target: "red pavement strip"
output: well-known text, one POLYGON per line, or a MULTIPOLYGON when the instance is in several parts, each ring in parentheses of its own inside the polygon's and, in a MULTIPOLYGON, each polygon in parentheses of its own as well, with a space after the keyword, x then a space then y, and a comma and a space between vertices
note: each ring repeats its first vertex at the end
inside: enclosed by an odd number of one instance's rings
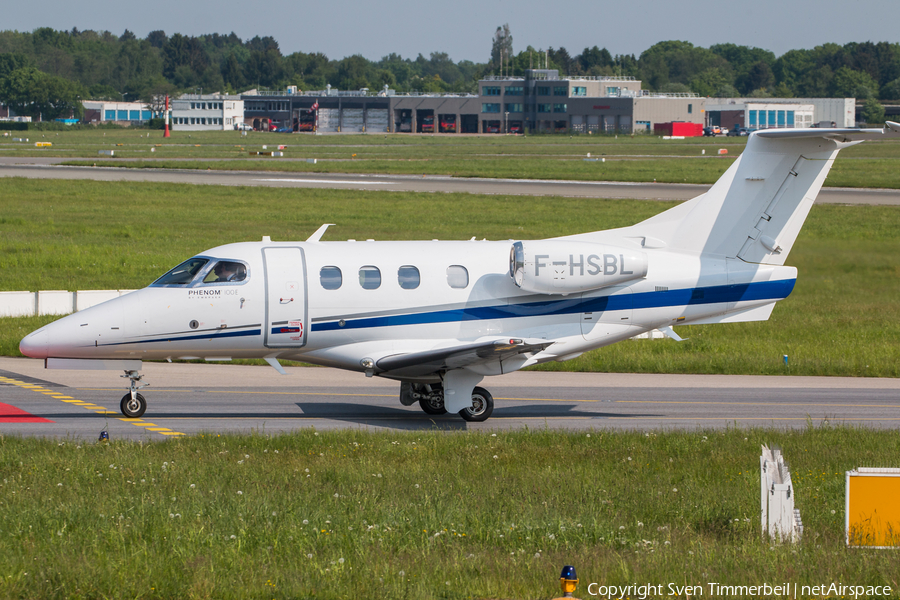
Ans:
POLYGON ((51 420, 33 415, 29 413, 11 405, 0 403, 0 423, 53 423, 51 420))

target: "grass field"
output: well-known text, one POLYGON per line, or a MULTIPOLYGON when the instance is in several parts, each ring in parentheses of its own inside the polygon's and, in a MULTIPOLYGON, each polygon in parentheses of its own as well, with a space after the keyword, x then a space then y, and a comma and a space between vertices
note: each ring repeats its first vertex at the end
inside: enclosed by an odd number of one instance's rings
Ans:
POLYGON ((896 466, 900 450, 896 433, 812 425, 800 432, 731 429, 723 431, 570 434, 540 431, 457 434, 433 433, 300 432, 279 436, 195 436, 158 444, 102 443, 0 437, 0 596, 7 598, 266 598, 351 598, 544 599, 557 596, 560 567, 573 564, 581 581, 578 596, 585 599, 590 581, 606 585, 654 584, 701 585, 709 596, 708 581, 737 586, 767 583, 889 585, 900 590, 900 558, 896 552, 846 549, 843 534, 844 472, 860 466, 896 466), (780 443, 788 460, 805 529, 801 543, 780 545, 761 537, 759 517, 759 445, 780 443))
MULTIPOLYGON (((334 222, 325 239, 499 239, 530 239, 625 226, 644 219, 672 205, 668 203, 567 198, 546 198, 321 190, 195 186, 8 179, 4 183, 8 201, 0 220, 0 290, 81 289, 126 289, 142 287, 189 256, 220 244, 272 237, 273 241, 305 239, 323 222, 334 222)), ((887 206, 820 206, 815 206, 788 261, 801 272, 793 296, 778 305, 769 322, 679 327, 684 343, 669 340, 625 342, 590 353, 575 360, 541 367, 552 369, 623 372, 791 374, 900 377, 900 270, 894 257, 900 254, 900 208, 887 206), (783 366, 782 355, 789 354, 789 370, 783 366)), ((0 353, 17 356, 19 339, 53 317, 0 320, 0 353)))
MULTIPOLYGON (((442 135, 295 135, 253 132, 245 137, 236 132, 175 132, 165 140, 160 131, 131 130, 87 130, 56 133, 27 132, 29 143, 14 143, 0 137, 0 156, 49 156, 71 158, 65 164, 114 166, 134 168, 164 168, 335 173, 435 174, 464 177, 626 181, 680 183, 713 183, 743 149, 747 138, 694 138, 670 141, 647 135, 624 136, 596 135, 464 136, 442 135), (250 157, 253 152, 276 149, 278 145, 287 145, 281 158, 250 157), (115 150, 116 159, 98 157, 98 150, 115 150), (52 148, 34 148, 32 141, 52 141, 52 148), (607 158, 606 162, 584 162, 587 156, 607 158), (720 149, 728 150, 728 156, 717 156, 720 149), (317 164, 305 162, 316 157, 317 164)), ((894 166, 900 155, 900 140, 867 143, 843 151, 826 186, 900 188, 900 174, 894 166)))

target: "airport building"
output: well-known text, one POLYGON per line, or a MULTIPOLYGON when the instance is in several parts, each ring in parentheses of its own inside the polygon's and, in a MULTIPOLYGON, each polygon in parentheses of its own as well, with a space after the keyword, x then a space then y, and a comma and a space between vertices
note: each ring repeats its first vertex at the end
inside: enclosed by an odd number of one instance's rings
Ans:
POLYGON ((782 128, 803 128, 815 126, 828 127, 856 127, 856 102, 854 98, 811 98, 807 99, 789 98, 716 98, 707 100, 707 126, 723 126, 729 129, 739 126, 751 129, 782 128))
POLYGON ((244 102, 240 96, 234 95, 212 94, 202 95, 186 94, 176 99, 171 101, 171 124, 173 128, 182 131, 203 131, 226 130, 234 129, 237 124, 244 122, 244 102))
POLYGON ((244 122, 258 130, 283 129, 289 128, 293 131, 395 133, 523 133, 546 132, 617 133, 652 132, 654 125, 676 121, 705 123, 705 99, 693 94, 658 94, 641 90, 641 81, 628 77, 563 77, 555 70, 527 70, 525 77, 489 77, 479 81, 478 94, 398 94, 386 88, 373 95, 368 89, 353 91, 327 90, 300 93, 296 88, 278 92, 253 90, 241 95, 245 106, 244 122))
POLYGON ((83 101, 84 113, 83 122, 93 124, 110 122, 125 126, 142 125, 153 117, 152 112, 146 103, 140 102, 87 101, 83 101))

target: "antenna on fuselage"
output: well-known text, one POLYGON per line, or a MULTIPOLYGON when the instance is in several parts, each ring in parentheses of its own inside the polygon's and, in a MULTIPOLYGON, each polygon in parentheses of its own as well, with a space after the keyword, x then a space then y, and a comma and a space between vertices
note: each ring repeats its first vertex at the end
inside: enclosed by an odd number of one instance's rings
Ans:
POLYGON ((328 228, 335 224, 326 223, 321 226, 305 241, 310 242, 319 242, 324 234, 328 228))

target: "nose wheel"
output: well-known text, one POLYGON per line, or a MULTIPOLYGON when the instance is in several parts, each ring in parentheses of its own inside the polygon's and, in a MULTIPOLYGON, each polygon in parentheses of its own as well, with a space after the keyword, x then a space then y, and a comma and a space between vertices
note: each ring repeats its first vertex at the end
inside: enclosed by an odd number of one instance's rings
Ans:
POLYGON ((130 379, 130 387, 129 392, 122 397, 120 404, 120 409, 123 415, 128 418, 139 418, 145 413, 147 406, 146 398, 136 390, 149 386, 149 384, 136 385, 143 377, 138 371, 132 370, 126 370, 124 375, 120 376, 130 379))

